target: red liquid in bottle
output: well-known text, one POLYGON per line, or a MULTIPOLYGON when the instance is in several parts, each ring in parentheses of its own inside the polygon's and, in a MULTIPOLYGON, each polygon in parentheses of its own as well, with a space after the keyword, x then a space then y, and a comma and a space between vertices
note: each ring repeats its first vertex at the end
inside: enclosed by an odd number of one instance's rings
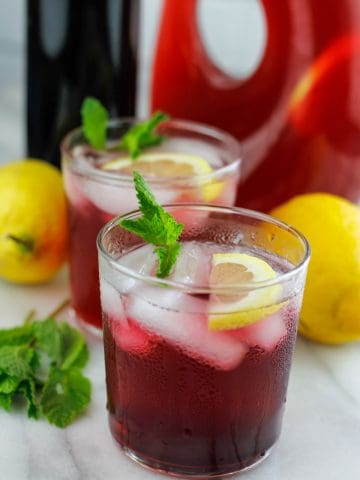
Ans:
POLYGON ((343 196, 356 203, 360 198, 360 5, 358 0, 262 0, 267 26, 267 43, 263 58, 255 73, 247 80, 238 80, 225 75, 212 63, 202 42, 197 25, 197 0, 165 0, 162 20, 154 64, 152 95, 152 108, 164 110, 175 116, 210 123, 229 131, 241 141, 244 149, 245 163, 237 197, 237 205, 263 210, 268 210, 297 194, 315 191, 326 191, 343 196))

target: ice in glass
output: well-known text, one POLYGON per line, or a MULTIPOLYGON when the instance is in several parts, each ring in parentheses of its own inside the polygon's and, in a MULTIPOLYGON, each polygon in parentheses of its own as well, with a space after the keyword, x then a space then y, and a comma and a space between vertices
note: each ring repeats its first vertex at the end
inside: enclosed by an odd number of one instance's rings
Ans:
POLYGON ((101 328, 101 311, 100 307, 96 245, 96 237, 101 227, 114 216, 136 209, 137 205, 131 174, 133 170, 140 171, 149 182, 156 197, 160 203, 185 202, 197 202, 227 205, 233 205, 239 178, 240 162, 239 146, 236 140, 224 132, 213 128, 194 123, 175 120, 166 121, 158 127, 158 132, 166 137, 165 141, 159 146, 145 150, 136 161, 132 161, 126 151, 120 151, 114 147, 134 123, 134 120, 115 120, 110 122, 107 131, 107 150, 98 151, 89 146, 85 139, 81 129, 76 130, 68 135, 62 143, 62 164, 69 207, 70 229, 70 270, 72 297, 72 305, 79 319, 96 328, 101 328))
MULTIPOLYGON (((179 205, 165 207, 177 219, 187 219, 180 239, 182 247, 173 271, 167 279, 159 279, 155 275, 157 261, 152 247, 122 228, 116 219, 105 226, 98 238, 101 297, 104 320, 104 339, 109 419, 112 434, 129 456, 147 466, 181 476, 221 475, 246 469, 265 458, 279 437, 284 409, 290 367, 309 256, 308 244, 301 234, 271 217, 251 211, 221 207, 179 205)), ((126 218, 136 218, 140 212, 134 212, 126 218)))

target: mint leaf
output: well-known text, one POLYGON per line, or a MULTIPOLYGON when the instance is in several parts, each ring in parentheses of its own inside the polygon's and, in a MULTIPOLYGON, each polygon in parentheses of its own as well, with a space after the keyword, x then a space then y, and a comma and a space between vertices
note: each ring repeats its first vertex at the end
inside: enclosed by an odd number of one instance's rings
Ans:
POLYGON ((166 120, 168 116, 161 112, 157 112, 148 120, 137 124, 130 128, 126 134, 121 138, 120 147, 129 151, 132 159, 136 159, 139 155, 142 149, 153 146, 159 145, 164 140, 164 136, 159 135, 155 131, 156 127, 162 122, 166 120))
POLYGON ((84 344, 82 348, 75 359, 73 359, 73 361, 71 365, 71 367, 75 367, 81 369, 85 367, 88 362, 89 358, 89 351, 87 346, 84 342, 84 344))
MULTIPOLYGON (((120 147, 129 151, 132 159, 136 159, 139 155, 142 149, 158 145, 163 141, 165 137, 156 133, 156 127, 169 117, 161 112, 155 112, 151 118, 141 123, 138 123, 130 128, 120 141, 120 147)), ((92 146, 97 149, 103 149, 106 145, 106 134, 109 118, 109 114, 104 106, 95 97, 86 97, 83 102, 81 107, 82 125, 82 129, 85 137, 92 146)))
POLYGON ((64 371, 57 368, 53 368, 50 373, 49 378, 44 387, 41 398, 41 405, 42 411, 49 422, 63 428, 73 421, 77 416, 85 410, 90 401, 91 393, 91 386, 89 380, 81 374, 78 369, 72 369, 64 371))
POLYGON ((158 213, 150 218, 140 218, 135 220, 125 219, 121 224, 124 228, 134 233, 139 236, 145 241, 152 244, 157 245, 161 245, 166 244, 166 240, 167 236, 166 231, 164 228, 165 223, 160 217, 158 213))
MULTIPOLYGON (((144 216, 143 218, 144 222, 138 222, 144 234, 151 235, 153 236, 153 240, 145 240, 150 243, 162 245, 169 245, 177 241, 183 229, 183 225, 178 223, 172 215, 171 215, 159 205, 150 189, 144 179, 136 170, 133 175, 135 188, 140 210, 144 216)), ((134 222, 136 222, 143 219, 139 219, 134 222)))
POLYGON ((3 394, 11 394, 15 393, 16 390, 20 382, 20 381, 17 377, 13 377, 6 374, 1 374, 0 377, 0 393, 3 394))
POLYGON ((33 328, 31 324, 26 324, 22 326, 9 329, 4 329, 0 330, 0 347, 4 346, 19 345, 29 344, 33 338, 33 332, 32 328, 33 328))
POLYGON ((27 405, 27 414, 29 418, 35 418, 35 419, 39 418, 40 412, 36 396, 36 390, 35 383, 33 379, 30 378, 22 381, 19 385, 17 389, 17 393, 22 393, 26 399, 27 405))
POLYGON ((0 348, 0 373, 4 373, 10 376, 17 377, 20 379, 25 379, 31 376, 37 365, 37 356, 32 348, 29 348, 25 346, 4 346, 0 348))
POLYGON ((64 426, 73 419, 85 408, 89 401, 90 382, 80 372, 80 368, 84 367, 88 359, 88 348, 81 333, 66 323, 59 324, 54 318, 48 318, 42 321, 27 320, 23 326, 0 331, 0 407, 10 411, 12 403, 20 397, 25 398, 27 405, 27 413, 30 418, 38 418, 40 414, 40 406, 38 397, 46 400, 42 407, 46 413, 47 408, 51 403, 51 387, 55 385, 55 395, 52 402, 65 401, 63 415, 58 421, 55 417, 52 422, 64 426), (59 392, 67 392, 66 396, 59 396, 59 392))
POLYGON ((90 97, 86 97, 81 106, 82 124, 83 133, 85 137, 94 148, 99 149, 105 148, 106 143, 106 131, 109 118, 108 112, 105 108, 96 98, 90 97))
POLYGON ((28 416, 34 418, 38 418, 39 414, 39 411, 36 400, 36 392, 35 381, 30 377, 27 379, 20 381, 19 378, 10 376, 5 374, 0 374, 0 405, 7 410, 9 410, 13 399, 15 395, 22 394, 24 395, 27 402, 28 410, 28 416))
POLYGON ((12 397, 11 394, 8 394, 0 393, 0 407, 8 411, 10 410, 12 401, 12 397))
POLYGON ((167 277, 171 272, 173 267, 176 262, 177 257, 181 248, 181 244, 176 243, 169 246, 158 247, 154 250, 158 257, 159 265, 157 273, 157 276, 161 278, 167 277))
POLYGON ((66 370, 75 365, 83 366, 86 364, 87 354, 87 348, 83 338, 79 331, 71 327, 65 322, 59 325, 61 344, 61 348, 59 357, 58 361, 58 365, 62 370, 66 370))
POLYGON ((41 364, 40 355, 36 350, 33 350, 33 354, 32 358, 30 362, 30 366, 31 366, 33 372, 35 372, 39 368, 41 364))
POLYGON ((155 197, 142 176, 136 170, 133 174, 133 178, 136 194, 139 204, 139 210, 143 213, 144 217, 149 217, 149 218, 157 212, 159 205, 155 197))
POLYGON ((182 232, 184 225, 177 222, 175 218, 159 205, 144 179, 138 172, 134 172, 133 177, 140 210, 144 216, 134 220, 130 219, 124 219, 119 223, 123 228, 141 237, 143 240, 156 246, 155 251, 159 260, 158 265, 157 276, 161 278, 168 276, 171 272, 181 248, 178 240, 182 232))
POLYGON ((58 358, 60 351, 60 335, 57 323, 53 318, 49 318, 42 321, 37 321, 33 322, 33 328, 36 341, 36 347, 40 350, 48 355, 50 359, 55 360, 58 358))

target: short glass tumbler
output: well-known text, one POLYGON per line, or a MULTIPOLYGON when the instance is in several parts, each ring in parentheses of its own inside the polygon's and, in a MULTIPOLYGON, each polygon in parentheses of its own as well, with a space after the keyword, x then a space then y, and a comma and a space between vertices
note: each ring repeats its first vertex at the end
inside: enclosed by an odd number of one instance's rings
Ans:
MULTIPOLYGON (((168 205, 166 209, 186 225, 180 238, 182 247, 173 272, 167 279, 156 278, 156 258, 152 247, 118 225, 119 217, 107 224, 99 234, 98 243, 109 420, 112 434, 129 456, 143 465, 183 478, 189 476, 219 476, 244 470, 258 463, 267 456, 280 434, 291 362, 309 257, 309 246, 302 234, 272 217, 248 210, 204 205, 168 205), (236 281, 231 278, 214 285, 212 279, 215 258, 227 263, 234 259, 246 259, 258 267, 266 264, 275 274, 270 280, 254 281, 250 272, 236 281)), ((133 212, 120 218, 138 218, 140 212, 133 212)))
MULTIPOLYGON (((70 237, 70 271, 72 306, 78 319, 97 329, 101 329, 101 312, 99 294, 98 270, 96 246, 96 237, 101 227, 113 217, 137 209, 137 202, 131 173, 103 169, 104 165, 119 157, 120 153, 113 150, 106 151, 95 151, 88 146, 80 128, 68 134, 62 143, 62 167, 69 207, 70 237)), ((195 155, 206 159, 212 170, 208 173, 201 174, 189 173, 184 176, 168 176, 166 161, 160 176, 145 175, 159 203, 189 202, 210 203, 233 206, 240 173, 240 148, 238 142, 226 133, 214 128, 191 122, 172 119, 160 125, 158 131, 167 138, 159 147, 151 148, 147 152, 154 156, 168 152, 183 155, 195 155)), ((107 143, 110 148, 118 143, 120 139, 134 123, 135 119, 120 119, 110 121, 107 131, 107 143)), ((129 155, 124 151, 123 156, 129 155)))

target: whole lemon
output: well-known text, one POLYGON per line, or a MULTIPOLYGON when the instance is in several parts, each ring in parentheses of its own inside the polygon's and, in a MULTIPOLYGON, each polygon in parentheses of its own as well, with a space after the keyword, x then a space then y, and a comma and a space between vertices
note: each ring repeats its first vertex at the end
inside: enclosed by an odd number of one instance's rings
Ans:
POLYGON ((54 276, 66 258, 68 237, 66 201, 60 172, 54 167, 42 161, 34 159, 15 161, 0 168, 0 277, 16 283, 40 283, 48 280, 54 276))
POLYGON ((273 210, 272 215, 292 225, 301 231, 307 238, 310 244, 312 252, 304 295, 303 307, 300 316, 299 332, 312 340, 324 343, 336 344, 360 339, 360 209, 353 204, 337 196, 321 193, 315 193, 298 196, 273 210))

